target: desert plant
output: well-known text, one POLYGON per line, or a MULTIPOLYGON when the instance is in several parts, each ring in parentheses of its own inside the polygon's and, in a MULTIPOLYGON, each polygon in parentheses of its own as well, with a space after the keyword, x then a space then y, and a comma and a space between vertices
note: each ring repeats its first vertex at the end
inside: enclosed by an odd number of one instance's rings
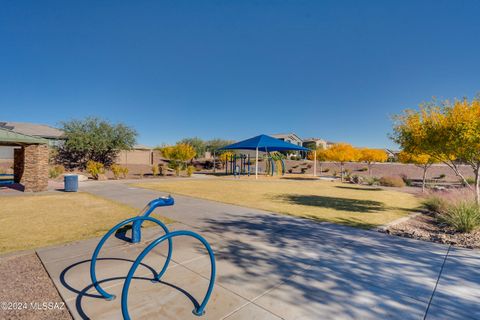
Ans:
POLYGON ((123 178, 127 178, 127 177, 129 170, 127 167, 123 167, 121 171, 123 176, 123 178))
POLYGON ((480 224, 480 207, 473 201, 462 201, 455 204, 452 204, 447 207, 446 211, 440 214, 439 217, 440 221, 442 221, 446 223, 459 232, 470 232, 477 228, 480 224))
POLYGON ((135 130, 123 124, 112 124, 102 119, 90 117, 82 120, 73 120, 62 123, 62 132, 63 130, 66 142, 57 147, 56 161, 64 165, 68 168, 72 168, 76 167, 85 168, 89 161, 99 162, 108 167, 113 164, 118 154, 122 150, 129 150, 134 146, 137 134, 135 130))
POLYGON ((105 169, 103 163, 98 162, 91 160, 87 162, 86 170, 94 179, 98 180, 99 175, 105 173, 105 169))
POLYGON ((380 185, 379 178, 375 177, 365 177, 365 183, 371 186, 376 186, 380 185))
POLYGON ((65 168, 61 165, 54 165, 56 166, 51 166, 49 169, 49 176, 50 178, 55 179, 57 178, 65 172, 65 168))
POLYGON ((120 165, 116 164, 112 164, 110 168, 114 176, 114 179, 118 180, 120 177, 122 173, 123 168, 120 165))
POLYGON ((187 168, 187 176, 190 177, 191 177, 195 170, 195 167, 191 165, 190 164, 187 168))
POLYGON ((368 171, 368 167, 363 167, 361 168, 360 168, 356 171, 363 172, 368 171))
POLYGON ((429 195, 422 201, 422 206, 423 204, 424 208, 431 212, 438 214, 445 212, 448 206, 448 203, 442 195, 434 193, 429 195))
POLYGON ((302 174, 305 174, 307 169, 308 168, 302 168, 300 169, 302 174))
POLYGON ((159 164, 158 166, 159 170, 159 174, 162 176, 165 176, 167 173, 167 166, 164 164, 159 164))
POLYGON ((327 173, 331 170, 328 168, 325 169, 323 169, 322 172, 327 173))
POLYGON ((158 165, 153 165, 151 169, 152 171, 152 175, 155 177, 159 175, 160 170, 158 165))
POLYGON ((446 176, 446 174, 441 174, 437 177, 436 178, 440 180, 445 178, 446 176))
POLYGON ((362 184, 364 180, 365 179, 361 176, 357 175, 353 175, 352 177, 351 175, 350 181, 353 183, 358 184, 362 184))
POLYGON ((403 180, 400 176, 383 176, 385 177, 381 177, 379 181, 380 185, 390 187, 403 187, 405 186, 405 182, 403 180))

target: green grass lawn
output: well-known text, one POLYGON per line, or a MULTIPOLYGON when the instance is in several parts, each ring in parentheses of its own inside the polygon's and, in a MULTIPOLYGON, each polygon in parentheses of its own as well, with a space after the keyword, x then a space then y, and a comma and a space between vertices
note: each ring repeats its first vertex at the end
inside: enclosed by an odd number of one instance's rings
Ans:
POLYGON ((365 187, 321 180, 264 178, 257 181, 250 179, 241 179, 237 180, 216 178, 201 180, 168 180, 159 182, 143 183, 134 184, 134 186, 228 203, 275 212, 364 228, 370 228, 384 224, 405 216, 419 207, 420 203, 419 199, 412 194, 386 189, 365 187))
MULTIPOLYGON (((85 193, 56 193, 52 194, 0 197, 0 225, 2 229, 0 233, 0 253, 36 248, 54 244, 69 242, 103 235, 120 221, 138 215, 138 210, 134 208, 92 195, 85 193)), ((161 218, 165 222, 172 222, 167 219, 161 218)))

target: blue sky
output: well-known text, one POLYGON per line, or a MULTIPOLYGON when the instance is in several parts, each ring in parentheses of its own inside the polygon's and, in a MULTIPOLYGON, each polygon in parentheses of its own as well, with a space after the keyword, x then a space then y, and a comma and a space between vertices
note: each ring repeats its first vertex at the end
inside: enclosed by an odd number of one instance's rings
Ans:
POLYGON ((3 1, 0 12, 0 120, 34 122, 55 125, 61 121, 93 115, 128 124, 138 130, 140 143, 154 145, 173 142, 184 137, 240 139, 263 133, 294 132, 303 137, 316 136, 335 141, 345 141, 360 146, 383 147, 393 145, 386 135, 392 130, 390 116, 431 98, 473 97, 480 89, 480 1, 155 1, 3 1))

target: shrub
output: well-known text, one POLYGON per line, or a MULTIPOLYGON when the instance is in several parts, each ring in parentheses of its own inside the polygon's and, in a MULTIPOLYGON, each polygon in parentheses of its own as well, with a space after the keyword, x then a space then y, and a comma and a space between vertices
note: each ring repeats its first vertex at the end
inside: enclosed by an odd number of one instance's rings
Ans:
POLYGON ((446 176, 446 174, 441 174, 437 177, 435 178, 438 179, 440 180, 445 178, 446 176))
POLYGON ((160 164, 158 165, 159 169, 159 173, 161 176, 165 176, 167 173, 167 166, 164 164, 160 164))
POLYGON ((304 174, 306 173, 307 168, 301 168, 301 173, 304 174))
POLYGON ((361 176, 357 175, 353 175, 350 179, 351 182, 357 184, 362 184, 364 180, 365 179, 361 176))
POLYGON ((439 219, 449 225, 457 231, 462 232, 471 232, 480 225, 480 207, 473 201, 462 201, 455 204, 449 205, 445 212, 439 215, 439 219))
POLYGON ((468 184, 471 185, 475 183, 475 178, 471 177, 468 177, 465 179, 468 184))
POLYGON ((97 180, 100 174, 104 174, 105 172, 104 166, 102 163, 91 160, 87 162, 87 164, 86 169, 88 173, 92 175, 93 178, 97 180))
POLYGON ((423 206, 429 211, 432 212, 439 214, 446 211, 447 207, 448 207, 448 203, 442 195, 437 193, 438 194, 431 194, 426 197, 422 202, 423 206))
POLYGON ((160 169, 159 171, 159 166, 157 165, 153 165, 151 169, 152 169, 152 175, 155 177, 159 175, 160 169))
POLYGON ((364 177, 364 179, 365 183, 371 186, 376 186, 380 185, 380 179, 376 177, 364 177))
POLYGON ((117 180, 119 179, 121 174, 122 174, 123 169, 120 165, 116 164, 112 164, 110 168, 113 174, 115 179, 117 180))
POLYGON ((123 167, 121 170, 121 172, 123 176, 123 178, 127 178, 127 177, 129 170, 127 167, 123 167))
POLYGON ((312 164, 308 164, 307 167, 308 168, 312 168, 312 164))
POLYGON ((324 169, 323 168, 322 172, 325 173, 329 172, 331 170, 328 168, 324 169))
POLYGON ((191 165, 190 164, 187 168, 187 176, 190 177, 191 177, 194 171, 195 171, 195 167, 191 165))
POLYGON ((406 184, 404 185, 411 186, 412 184, 412 180, 407 177, 407 175, 403 174, 400 175, 400 176, 404 182, 406 184))
POLYGON ((293 169, 288 169, 288 173, 292 173, 293 171, 293 169))
POLYGON ((361 168, 360 168, 356 171, 363 172, 368 171, 368 167, 363 167, 361 168))
POLYGON ((65 168, 61 165, 56 165, 49 168, 49 177, 53 179, 55 179, 61 175, 65 172, 65 168))
POLYGON ((403 180, 400 176, 383 176, 385 177, 381 177, 379 181, 380 185, 390 187, 403 187, 405 186, 405 182, 403 180))

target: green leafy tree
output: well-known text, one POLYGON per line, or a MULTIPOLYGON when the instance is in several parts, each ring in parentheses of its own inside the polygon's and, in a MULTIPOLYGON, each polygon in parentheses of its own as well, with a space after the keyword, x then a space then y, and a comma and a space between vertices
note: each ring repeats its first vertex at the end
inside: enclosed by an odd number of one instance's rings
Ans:
POLYGON ((206 151, 212 152, 212 154, 215 150, 217 154, 219 154, 223 153, 223 152, 219 150, 219 149, 224 147, 235 142, 236 141, 231 140, 227 140, 221 139, 215 138, 217 139, 214 139, 206 141, 206 151))
POLYGON ((136 141, 137 133, 134 129, 122 124, 112 124, 104 120, 94 117, 90 117, 80 120, 73 120, 62 123, 62 127, 66 140, 64 144, 58 147, 57 162, 62 164, 68 168, 85 168, 88 161, 93 161, 101 163, 106 167, 110 167, 114 163, 116 158, 121 150, 128 150, 132 148, 136 141))
POLYGON ((195 151, 196 155, 196 157, 202 157, 204 154, 206 150, 206 143, 200 138, 196 137, 192 137, 190 138, 185 138, 176 143, 179 144, 186 144, 192 146, 195 151))

